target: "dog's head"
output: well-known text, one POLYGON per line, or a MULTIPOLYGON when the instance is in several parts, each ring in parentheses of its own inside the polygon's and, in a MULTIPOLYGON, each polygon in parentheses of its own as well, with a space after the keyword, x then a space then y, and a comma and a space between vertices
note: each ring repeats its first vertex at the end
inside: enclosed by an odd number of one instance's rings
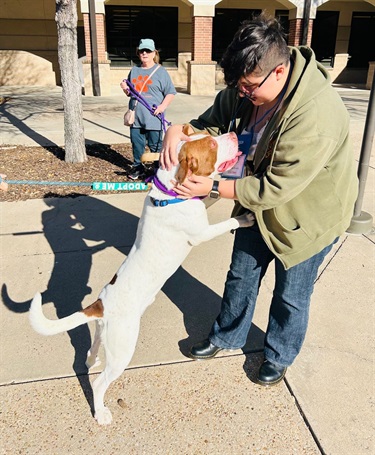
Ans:
POLYGON ((175 178, 178 183, 182 183, 189 175, 193 174, 201 176, 207 176, 212 177, 229 169, 236 163, 241 152, 238 151, 238 140, 235 133, 228 133, 215 137, 211 136, 207 133, 199 133, 191 135, 191 142, 181 142, 179 146, 179 168, 176 174, 175 178))

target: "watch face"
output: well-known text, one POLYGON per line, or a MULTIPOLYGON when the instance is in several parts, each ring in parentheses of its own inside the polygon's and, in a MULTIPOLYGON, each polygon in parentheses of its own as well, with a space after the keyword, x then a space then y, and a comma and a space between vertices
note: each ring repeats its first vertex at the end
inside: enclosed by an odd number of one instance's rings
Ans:
POLYGON ((219 196, 219 192, 217 191, 211 191, 209 195, 212 199, 213 198, 217 199, 219 196))
POLYGON ((211 191, 209 194, 210 197, 213 198, 217 199, 219 196, 220 195, 219 190, 219 183, 216 179, 215 181, 214 179, 211 191))

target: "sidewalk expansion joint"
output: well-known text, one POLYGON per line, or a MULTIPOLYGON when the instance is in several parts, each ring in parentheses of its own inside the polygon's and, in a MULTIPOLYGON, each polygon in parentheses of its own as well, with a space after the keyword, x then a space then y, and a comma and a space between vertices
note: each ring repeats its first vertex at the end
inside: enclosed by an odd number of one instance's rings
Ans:
POLYGON ((347 234, 340 244, 337 249, 333 254, 332 256, 325 265, 318 275, 314 283, 314 285, 318 282, 325 271, 329 266, 336 256, 346 242, 348 238, 349 234, 347 234))
POLYGON ((300 404, 297 398, 293 392, 292 388, 289 383, 287 379, 284 377, 284 382, 291 396, 294 400, 297 408, 305 424, 313 439, 316 444, 319 451, 320 451, 321 455, 326 455, 326 453, 321 445, 321 444, 311 425, 300 404))

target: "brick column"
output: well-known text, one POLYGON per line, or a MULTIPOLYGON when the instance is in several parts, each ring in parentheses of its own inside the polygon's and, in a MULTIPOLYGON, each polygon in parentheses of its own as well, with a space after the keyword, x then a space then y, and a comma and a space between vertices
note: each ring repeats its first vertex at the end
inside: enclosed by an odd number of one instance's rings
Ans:
POLYGON ((187 83, 188 92, 192 95, 215 95, 216 71, 216 62, 212 61, 212 40, 213 18, 215 14, 215 5, 221 0, 188 0, 193 4, 192 25, 192 35, 191 42, 192 60, 187 62, 188 70, 188 79, 187 83))
MULTIPOLYGON (((98 65, 99 69, 100 91, 101 96, 107 96, 111 94, 110 62, 107 58, 106 49, 105 20, 104 7, 100 8, 101 12, 96 12, 95 17, 97 36, 98 65)), ((92 70, 92 55, 91 50, 90 27, 88 8, 84 11, 82 11, 84 24, 85 43, 86 53, 86 58, 83 62, 84 84, 86 95, 93 95, 92 70)))
MULTIPOLYGON (((289 28, 288 45, 293 46, 298 46, 302 43, 303 23, 303 18, 298 18, 296 19, 291 19, 289 22, 289 28)), ((313 20, 310 18, 309 23, 307 41, 307 45, 310 46, 311 44, 313 24, 313 20)))
MULTIPOLYGON (((105 16, 102 14, 96 14, 97 41, 98 53, 98 63, 107 63, 106 52, 105 22, 105 16)), ((86 58, 87 62, 91 62, 91 48, 90 29, 89 16, 88 12, 83 14, 84 26, 85 42, 86 54, 86 58)))
POLYGON ((310 19, 309 22, 308 28, 307 41, 306 45, 309 46, 311 46, 312 37, 313 25, 313 19, 310 19))
POLYGON ((199 63, 212 63, 212 38, 213 18, 207 16, 203 17, 199 16, 194 16, 192 24, 192 61, 199 63))

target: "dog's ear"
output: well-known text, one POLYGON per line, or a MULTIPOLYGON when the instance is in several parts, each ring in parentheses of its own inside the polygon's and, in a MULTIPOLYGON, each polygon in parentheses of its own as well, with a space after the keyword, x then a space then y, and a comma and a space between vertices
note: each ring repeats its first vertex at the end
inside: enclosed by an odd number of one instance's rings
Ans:
POLYGON ((198 169, 198 161, 192 154, 188 153, 187 148, 183 145, 179 154, 179 168, 177 172, 175 177, 176 181, 180 184, 185 180, 188 175, 195 173, 198 169))
POLYGON ((183 126, 182 133, 188 136, 192 136, 196 134, 209 135, 209 133, 205 130, 200 131, 198 132, 194 132, 194 131, 190 124, 184 124, 183 126))
POLYGON ((201 140, 204 145, 203 150, 199 154, 199 163, 197 163, 197 168, 195 173, 200 176, 209 176, 215 169, 215 165, 217 157, 217 142, 210 136, 201 140))
POLYGON ((184 124, 183 127, 183 131, 182 129, 183 134, 187 135, 188 137, 191 133, 191 129, 189 124, 184 124))
POLYGON ((187 153, 183 146, 182 147, 179 153, 179 168, 177 172, 175 177, 176 181, 180 184, 184 181, 187 175, 188 169, 187 153))

